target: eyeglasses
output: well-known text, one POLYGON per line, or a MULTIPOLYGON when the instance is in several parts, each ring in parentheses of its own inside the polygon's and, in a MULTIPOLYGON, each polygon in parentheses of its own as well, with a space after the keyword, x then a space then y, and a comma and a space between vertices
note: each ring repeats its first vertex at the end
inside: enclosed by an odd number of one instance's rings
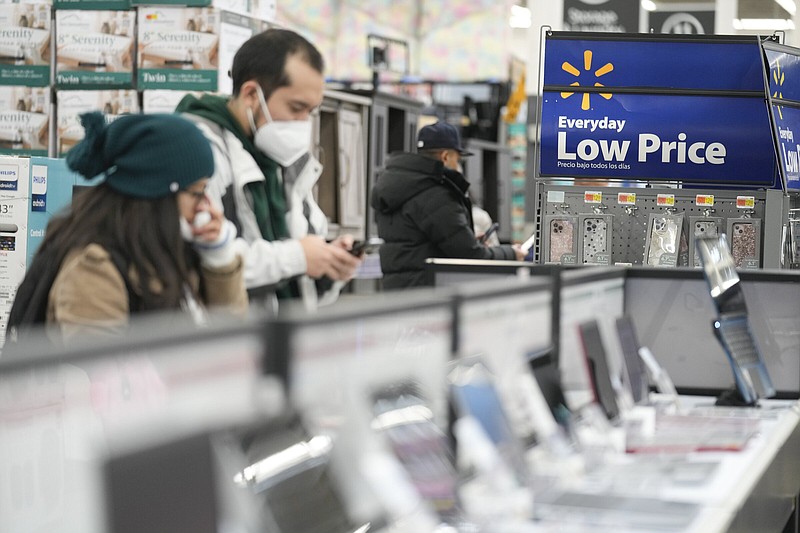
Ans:
POLYGON ((190 195, 195 202, 199 203, 207 199, 206 192, 206 188, 199 191, 193 190, 189 190, 187 189, 179 191, 181 192, 190 195))

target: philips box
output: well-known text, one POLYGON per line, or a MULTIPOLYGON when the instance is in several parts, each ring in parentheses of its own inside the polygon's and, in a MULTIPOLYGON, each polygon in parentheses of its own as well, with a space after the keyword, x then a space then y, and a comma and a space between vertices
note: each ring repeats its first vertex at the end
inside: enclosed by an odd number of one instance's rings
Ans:
POLYGON ((46 87, 0 87, 0 154, 29 155, 48 155, 51 112, 50 99, 50 89, 46 87))
POLYGON ((10 4, 0 3, 0 85, 31 86, 48 86, 50 82, 51 28, 51 6, 46 4, 10 4))
POLYGON ((135 13, 131 11, 96 11, 66 10, 56 12, 56 85, 61 88, 112 88, 133 86, 134 42, 135 13))
POLYGON ((80 123, 80 115, 87 112, 100 111, 105 115, 108 122, 115 120, 120 114, 139 113, 138 95, 135 90, 127 89, 119 90, 87 91, 58 91, 57 96, 57 153, 62 155, 65 153, 84 137, 84 130, 80 123))
POLYGON ((28 216, 27 261, 29 265, 33 257, 46 234, 46 228, 51 218, 69 206, 72 198, 73 188, 79 176, 67 167, 65 159, 59 159, 39 157, 31 157, 30 185, 30 200, 28 216))
POLYGON ((5 341, 5 330, 9 313, 19 285, 25 276, 27 261, 28 209, 30 169, 30 159, 25 157, 0 156, 0 342, 5 341))
POLYGON ((218 86, 218 67, 220 12, 213 8, 140 7, 138 13, 138 88, 142 90, 151 89, 164 89, 210 91, 216 91, 218 86))

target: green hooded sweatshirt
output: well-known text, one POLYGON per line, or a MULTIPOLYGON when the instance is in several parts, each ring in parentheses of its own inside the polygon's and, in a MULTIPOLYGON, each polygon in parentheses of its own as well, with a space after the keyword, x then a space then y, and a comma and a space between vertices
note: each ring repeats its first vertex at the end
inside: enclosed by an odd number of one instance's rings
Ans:
POLYGON ((243 131, 235 117, 231 113, 227 105, 229 100, 224 97, 206 94, 199 99, 190 94, 184 97, 176 108, 176 112, 196 115, 211 121, 233 133, 241 141, 243 146, 253 158, 265 176, 265 182, 254 182, 246 185, 252 196, 254 213, 262 236, 267 242, 288 238, 289 234, 286 219, 287 208, 285 194, 278 176, 278 164, 256 148, 251 138, 243 131))

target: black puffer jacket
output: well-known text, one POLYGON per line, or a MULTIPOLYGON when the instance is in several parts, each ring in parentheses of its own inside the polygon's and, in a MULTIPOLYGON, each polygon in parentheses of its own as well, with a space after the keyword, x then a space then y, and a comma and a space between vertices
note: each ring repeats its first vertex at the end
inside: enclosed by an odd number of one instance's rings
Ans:
POLYGON ((473 231, 470 200, 467 195, 469 184, 460 173, 445 168, 443 163, 417 154, 397 153, 391 155, 371 194, 371 206, 375 209, 379 235, 385 242, 380 249, 380 262, 384 277, 384 288, 391 289, 433 284, 433 276, 425 270, 425 259, 435 257, 477 259, 497 259, 514 260, 516 256, 512 247, 507 245, 488 248, 478 242, 473 231))

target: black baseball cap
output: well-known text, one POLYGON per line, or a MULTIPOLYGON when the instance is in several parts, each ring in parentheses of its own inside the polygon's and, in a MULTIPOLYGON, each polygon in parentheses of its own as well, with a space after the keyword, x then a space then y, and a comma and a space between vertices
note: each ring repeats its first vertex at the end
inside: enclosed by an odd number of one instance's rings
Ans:
POLYGON ((452 125, 446 122, 439 121, 435 123, 424 127, 419 131, 417 145, 418 149, 423 150, 449 149, 458 151, 461 156, 465 157, 473 155, 473 153, 465 150, 461 144, 458 130, 452 125))

